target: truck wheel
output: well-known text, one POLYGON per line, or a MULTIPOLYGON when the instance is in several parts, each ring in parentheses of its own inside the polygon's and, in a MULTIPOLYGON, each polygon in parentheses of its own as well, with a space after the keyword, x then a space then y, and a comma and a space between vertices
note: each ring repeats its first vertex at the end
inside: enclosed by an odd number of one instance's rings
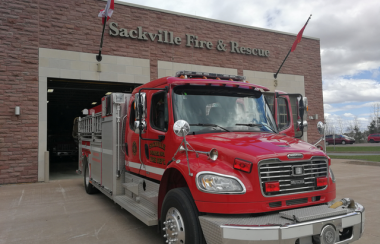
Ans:
POLYGON ((342 145, 345 145, 347 143, 344 141, 342 141, 342 145))
POLYGON ((86 193, 91 194, 93 194, 97 192, 97 189, 89 182, 90 180, 89 173, 89 169, 87 161, 85 164, 84 177, 84 182, 86 193))
POLYGON ((176 188, 169 191, 165 197, 163 202, 161 214, 161 223, 163 228, 164 240, 166 243, 179 244, 205 244, 206 242, 203 235, 198 217, 199 213, 194 201, 188 188, 176 188))
POLYGON ((330 144, 326 141, 325 143, 327 147, 329 145, 330 144))

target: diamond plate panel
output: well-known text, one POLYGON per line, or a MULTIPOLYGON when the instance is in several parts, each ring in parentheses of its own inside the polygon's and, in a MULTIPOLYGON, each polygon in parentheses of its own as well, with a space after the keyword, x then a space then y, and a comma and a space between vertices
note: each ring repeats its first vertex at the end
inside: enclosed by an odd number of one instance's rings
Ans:
POLYGON ((280 216, 287 219, 292 220, 295 218, 298 222, 302 222, 314 220, 318 219, 331 217, 340 215, 344 215, 350 212, 348 211, 353 212, 348 209, 342 208, 341 207, 336 209, 329 208, 327 205, 319 205, 321 206, 316 206, 297 209, 290 210, 286 211, 283 211, 279 213, 280 216))

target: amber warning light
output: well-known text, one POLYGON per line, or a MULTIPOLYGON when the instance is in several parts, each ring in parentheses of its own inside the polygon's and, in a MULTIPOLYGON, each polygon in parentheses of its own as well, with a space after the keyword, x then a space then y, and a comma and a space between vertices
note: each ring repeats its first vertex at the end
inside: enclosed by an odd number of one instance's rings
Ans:
POLYGON ((235 169, 249 173, 251 172, 252 168, 252 163, 250 162, 239 159, 235 159, 234 161, 233 168, 235 169))
POLYGON ((325 185, 327 185, 327 177, 320 177, 316 179, 317 183, 317 187, 327 186, 325 185))
POLYGON ((265 185, 265 191, 268 192, 275 192, 280 191, 280 186, 279 182, 266 182, 265 185))

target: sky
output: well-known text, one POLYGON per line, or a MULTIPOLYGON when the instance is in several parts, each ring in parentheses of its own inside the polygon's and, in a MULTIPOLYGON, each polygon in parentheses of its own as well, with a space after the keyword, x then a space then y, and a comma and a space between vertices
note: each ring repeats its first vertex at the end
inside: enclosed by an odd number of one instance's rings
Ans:
POLYGON ((325 118, 333 122, 340 118, 345 125, 349 125, 356 118, 361 128, 365 130, 369 123, 374 104, 380 102, 380 1, 376 0, 294 0, 233 0, 194 0, 190 1, 178 0, 167 0, 163 1, 151 0, 121 0, 126 2, 198 16, 225 21, 297 34, 303 26, 311 13, 312 17, 303 35, 320 38, 321 50, 323 94, 325 118))

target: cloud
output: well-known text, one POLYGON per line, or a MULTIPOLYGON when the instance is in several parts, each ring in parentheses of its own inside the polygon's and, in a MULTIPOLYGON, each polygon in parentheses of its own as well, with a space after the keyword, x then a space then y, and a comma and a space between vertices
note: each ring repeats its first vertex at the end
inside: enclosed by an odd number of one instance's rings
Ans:
POLYGON ((347 117, 356 117, 351 113, 344 113, 344 116, 347 117))
POLYGON ((323 85, 323 95, 325 103, 341 103, 349 101, 350 102, 369 102, 371 101, 380 102, 380 83, 375 80, 365 79, 354 79, 339 78, 335 79, 328 79, 324 80, 323 85))
MULTIPOLYGON (((329 104, 324 104, 324 108, 325 112, 328 111, 326 112, 332 113, 342 111, 347 111, 355 109, 366 108, 370 108, 374 106, 374 104, 377 104, 377 102, 367 102, 369 103, 357 104, 351 104, 340 107, 335 107, 329 104)), ((373 115, 369 113, 365 113, 367 114, 361 114, 361 116, 369 115, 373 115)))
POLYGON ((372 79, 373 77, 374 79, 378 77, 380 74, 380 70, 376 69, 378 70, 373 71, 372 75, 372 79))

